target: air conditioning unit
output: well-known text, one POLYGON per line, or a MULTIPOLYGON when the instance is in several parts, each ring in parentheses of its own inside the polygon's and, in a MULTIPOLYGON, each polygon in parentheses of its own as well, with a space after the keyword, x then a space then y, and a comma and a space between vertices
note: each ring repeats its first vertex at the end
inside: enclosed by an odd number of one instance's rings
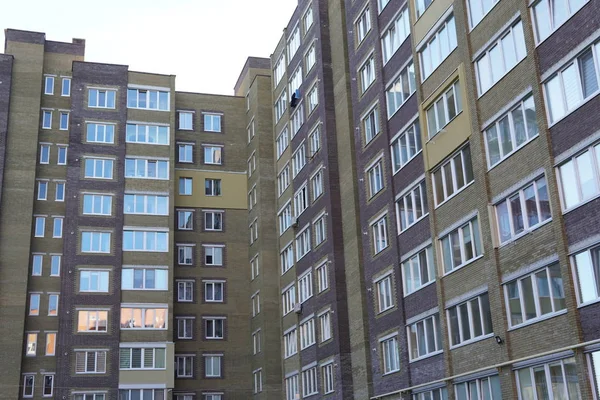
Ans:
POLYGON ((294 217, 292 221, 292 226, 293 228, 297 228, 298 226, 298 217, 294 217))
POLYGON ((295 304, 294 305, 294 312, 298 314, 302 312, 302 305, 301 303, 297 303, 295 304))

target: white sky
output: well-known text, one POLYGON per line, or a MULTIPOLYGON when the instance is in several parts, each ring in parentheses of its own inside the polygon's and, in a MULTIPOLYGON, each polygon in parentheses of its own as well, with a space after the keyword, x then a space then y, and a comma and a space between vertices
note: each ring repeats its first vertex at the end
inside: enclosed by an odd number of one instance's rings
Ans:
POLYGON ((207 93, 232 94, 235 83, 248 56, 269 57, 277 44, 297 4, 297 0, 49 0, 0 0, 4 4, 0 19, 0 52, 4 52, 4 28, 10 28, 45 32, 47 40, 71 42, 72 38, 86 38, 86 61, 102 62, 129 65, 130 70, 176 75, 176 90, 207 93))

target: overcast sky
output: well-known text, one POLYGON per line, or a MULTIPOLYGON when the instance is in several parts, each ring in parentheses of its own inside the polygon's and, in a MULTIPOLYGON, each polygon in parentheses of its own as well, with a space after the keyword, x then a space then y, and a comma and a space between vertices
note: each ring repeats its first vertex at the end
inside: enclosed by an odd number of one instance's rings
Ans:
POLYGON ((0 15, 0 53, 4 50, 4 28, 10 28, 45 32, 47 40, 65 41, 70 42, 73 37, 86 39, 86 61, 102 62, 129 65, 130 70, 176 75, 177 90, 208 93, 233 94, 233 89, 247 56, 269 57, 279 40, 297 4, 297 0, 98 0, 0 0, 6 3, 3 11, 0 15))

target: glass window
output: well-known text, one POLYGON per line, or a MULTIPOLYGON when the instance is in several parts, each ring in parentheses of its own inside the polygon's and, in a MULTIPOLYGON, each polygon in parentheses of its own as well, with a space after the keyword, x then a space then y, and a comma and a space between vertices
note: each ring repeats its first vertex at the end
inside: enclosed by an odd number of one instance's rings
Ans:
POLYGON ((471 162, 471 157, 470 146, 467 145, 445 162, 433 172, 434 195, 436 207, 455 195, 473 181, 473 174, 471 162))
POLYGON ((49 95, 53 95, 54 93, 54 84, 55 78, 52 76, 45 76, 44 94, 49 95))
POLYGON ((457 80, 448 91, 438 97, 426 111, 428 132, 429 138, 433 137, 442 131, 444 127, 452 121, 458 114, 462 112, 462 107, 460 85, 457 80))
POLYGON ((93 108, 106 108, 115 109, 116 90, 104 89, 88 89, 88 107, 93 108))
POLYGON ((383 374, 386 374, 398 371, 400 370, 400 363, 398 343, 397 335, 393 337, 385 340, 380 340, 381 351, 382 355, 381 358, 382 360, 383 374))
POLYGON ((544 84, 550 122, 551 124, 556 122, 573 110, 577 108, 586 100, 597 93, 599 89, 600 59, 600 44, 596 43, 585 50, 577 57, 570 62, 548 80, 544 84))
POLYGON ((170 108, 170 93, 166 91, 143 89, 135 89, 129 88, 127 91, 127 107, 130 108, 146 109, 151 110, 159 110, 168 111, 170 108))
POLYGON ((56 182, 56 184, 55 189, 56 187, 55 194, 55 201, 64 201, 65 197, 65 183, 63 182, 56 182))
POLYGON ((205 210, 204 215, 205 225, 205 230, 210 231, 220 231, 224 228, 222 226, 223 216, 223 212, 206 212, 205 210))
POLYGON ((412 124, 396 138, 392 140, 391 147, 392 168, 394 174, 397 172, 416 156, 422 149, 420 129, 419 120, 412 124))
POLYGON ((371 142, 380 132, 378 107, 375 107, 365 115, 362 119, 361 123, 365 140, 365 145, 371 142))
POLYGON ((104 143, 114 143, 114 139, 115 125, 109 124, 87 123, 86 134, 86 138, 87 142, 104 143))
POLYGON ((102 215, 111 215, 112 209, 112 195, 92 194, 84 194, 83 199, 83 214, 102 215))
POLYGON ((576 363, 573 357, 545 364, 521 369, 516 371, 519 399, 537 398, 538 400, 555 399, 581 399, 576 363))
POLYGON ((135 143, 167 145, 169 144, 169 127, 165 126, 140 124, 126 124, 126 142, 131 143, 135 143))
POLYGON ((149 251, 164 252, 168 251, 168 232, 158 231, 127 230, 126 230, 123 230, 123 251, 149 251))
POLYGON ((178 118, 179 124, 179 130, 193 130, 193 119, 194 113, 192 112, 188 112, 180 111, 178 112, 179 120, 178 118))
POLYGON ((429 355, 436 354, 442 351, 441 332, 439 314, 438 313, 412 324, 407 327, 410 353, 410 359, 414 360, 425 357, 429 355))
POLYGON ((426 199, 427 193, 425 183, 425 181, 423 181, 413 188, 404 196, 396 200, 396 208, 398 231, 401 233, 416 223, 422 218, 428 214, 427 197, 426 199))
POLYGON ((367 89, 371 86, 375 79, 375 70, 374 57, 371 55, 362 65, 359 69, 360 85, 360 92, 361 94, 365 93, 367 89))
MULTIPOLYGON (((457 46, 456 31, 453 14, 451 15, 431 38, 428 43, 423 46, 419 52, 421 59, 421 77, 423 81, 426 79, 457 46)), ((417 0, 417 9, 426 3, 431 3, 433 0, 417 0)))
POLYGON ((78 332, 107 332, 108 311, 86 310, 78 310, 78 332))
POLYGON ((125 158, 125 178, 152 179, 168 179, 169 175, 169 162, 165 160, 159 160, 135 158, 125 158))
POLYGON ((596 144, 575 156, 558 167, 559 177, 559 181, 561 188, 561 193, 563 210, 567 210, 575 207, 597 196, 600 192, 600 178, 597 173, 599 167, 600 155, 600 144, 596 144))
POLYGON ((378 312, 380 313, 385 311, 394 307, 394 292, 393 288, 392 275, 389 275, 377 281, 375 284, 377 296, 378 312))
POLYGON ((47 200, 48 185, 48 181, 38 181, 37 201, 38 200, 47 200))
POLYGON ((492 400, 501 400, 502 398, 500 382, 498 375, 494 376, 491 376, 457 384, 454 385, 457 400, 477 400, 481 399, 492 400))
POLYGON ((64 96, 70 96, 71 88, 71 78, 62 77, 62 88, 61 95, 64 96))
POLYGON ((167 309, 163 308, 137 308, 121 307, 120 324, 121 329, 166 329, 167 313, 167 309))
POLYGON ((447 273, 459 268, 482 254, 481 243, 477 216, 464 225, 450 232, 439 240, 441 247, 444 272, 447 273))
POLYGON ((300 26, 298 24, 293 30, 288 40, 287 45, 288 63, 291 62, 300 46, 301 42, 300 26))
POLYGON ((587 0, 564 0, 560 1, 552 0, 542 0, 533 5, 533 17, 537 43, 543 41, 588 2, 587 0))
POLYGON ((492 322, 488 294, 486 293, 468 301, 447 309, 447 314, 451 347, 456 346, 460 344, 469 343, 480 339, 487 335, 492 334, 492 322))
POLYGON ((124 214, 137 214, 160 215, 169 215, 169 210, 168 203, 169 197, 160 195, 125 194, 124 199, 124 214))
POLYGON ((381 159, 371 167, 367 170, 369 197, 373 197, 378 193, 384 188, 383 179, 383 160, 381 159))
POLYGON ((50 154, 50 145, 44 144, 43 143, 40 147, 40 164, 49 164, 50 154))
POLYGON ((59 115, 59 129, 62 130, 68 130, 69 126, 69 113, 67 112, 60 112, 59 115))
POLYGON ((109 289, 109 271, 93 270, 81 270, 79 273, 79 292, 103 292, 107 293, 109 289))
POLYGON ((158 268, 122 268, 121 290, 166 290, 168 283, 168 272, 166 269, 158 268))
POLYGON ((81 233, 81 243, 82 241, 81 250, 83 252, 89 252, 110 253, 111 232, 87 232, 85 231, 81 233))
POLYGON ((501 38, 495 43, 489 49, 476 63, 479 80, 479 93, 483 94, 498 81, 526 56, 525 44, 523 34, 522 22, 520 21, 510 28, 507 32, 503 33, 501 38))
POLYGON ((204 131, 211 132, 221 132, 221 126, 222 120, 221 122, 222 115, 220 114, 203 114, 204 122, 204 131))
POLYGON ((414 255, 404 262, 402 264, 402 268, 404 288, 404 294, 407 295, 416 291, 429 283, 435 281, 436 277, 436 269, 433 261, 432 246, 428 246, 428 247, 414 255))
POLYGON ((573 256, 572 261, 575 268, 575 276, 578 292, 578 298, 579 304, 585 304, 594 302, 600 298, 600 247, 595 247, 579 253, 573 256))
POLYGON ((205 377, 221 377, 221 360, 222 356, 212 355, 208 356, 204 355, 205 363, 205 377))
POLYGON ((406 68, 402 70, 398 76, 391 85, 386 90, 387 111, 388 119, 392 117, 416 90, 414 66, 411 61, 406 68))
POLYGON ((531 231, 543 222, 551 218, 551 214, 547 186, 545 177, 541 177, 516 193, 510 196, 495 206, 499 233, 500 242, 503 243, 525 232, 531 231))
POLYGON ((103 159, 87 158, 84 160, 85 164, 85 171, 84 175, 86 178, 109 179, 113 179, 113 160, 109 159, 103 159))
POLYGON ((374 249, 374 254, 377 254, 382 251, 388 247, 387 226, 387 216, 384 216, 371 225, 372 233, 372 238, 374 249))
POLYGON ((507 305, 510 314, 509 325, 513 327, 529 321, 533 321, 543 317, 543 316, 553 314, 566 308, 565 297, 562 278, 559 265, 555 264, 509 283, 505 284, 505 289, 507 305))
POLYGON ((285 54, 282 54, 277 61, 275 65, 273 76, 275 81, 275 83, 274 87, 276 87, 282 79, 286 69, 285 60, 285 54))
POLYGON ((491 167, 497 164, 522 147, 532 139, 538 136, 538 129, 534 102, 532 96, 528 96, 515 107, 507 113, 485 130, 485 135, 487 154, 488 166, 491 167))
POLYGON ((362 42, 371 29, 371 25, 370 10, 367 6, 356 21, 355 23, 356 37, 356 43, 359 44, 362 42))
POLYGON ((410 33, 410 25, 408 12, 408 8, 404 8, 395 18, 393 21, 383 34, 382 39, 382 51, 383 63, 386 64, 399 48, 410 33))

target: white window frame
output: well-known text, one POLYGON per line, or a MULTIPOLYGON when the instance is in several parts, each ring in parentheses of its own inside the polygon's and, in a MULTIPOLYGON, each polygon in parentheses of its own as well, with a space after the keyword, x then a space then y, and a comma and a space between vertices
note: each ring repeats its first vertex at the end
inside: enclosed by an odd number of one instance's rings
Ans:
POLYGON ((468 145, 454 153, 432 172, 432 178, 434 198, 435 208, 437 208, 460 193, 474 182, 474 176, 472 168, 470 145, 468 145), (462 176, 462 186, 459 186, 461 182, 457 178, 457 172, 455 160, 460 157, 462 176), (450 167, 452 185, 452 189, 447 187, 446 167, 450 167), (442 187, 438 187, 439 184, 436 180, 436 174, 441 174, 440 177, 442 183, 442 187), (439 195, 443 196, 443 199, 438 199, 438 190, 442 190, 439 195))
POLYGON ((387 213, 380 216, 370 225, 372 233, 373 255, 376 255, 383 251, 389 247, 389 243, 387 223, 387 217, 388 219, 387 213))
POLYGON ((404 292, 404 296, 407 296, 423 288, 436 281, 436 268, 433 259, 433 247, 429 244, 427 247, 419 251, 402 262, 401 266, 402 270, 404 292), (427 277, 424 281, 424 275, 423 271, 427 273, 427 277))
POLYGON ((436 355, 443 352, 440 318, 439 313, 436 313, 413 323, 407 326, 408 351, 410 360, 411 362, 436 355), (421 344, 421 332, 425 340, 421 344), (433 348, 430 348, 430 340, 433 340, 433 348), (421 350, 425 351, 422 354, 418 354, 421 350))
POLYGON ((402 196, 397 198, 395 203, 397 231, 400 233, 404 232, 424 218, 428 216, 429 212, 428 208, 426 182, 423 180, 413 187, 407 193, 402 196))
POLYGON ((387 114, 388 120, 392 118, 416 91, 416 84, 414 66, 413 62, 411 60, 406 66, 402 68, 391 84, 386 87, 386 94, 387 114), (408 87, 408 93, 404 92, 405 87, 408 87))
POLYGON ((489 302, 489 296, 487 292, 447 308, 446 311, 447 324, 449 343, 451 349, 476 342, 487 338, 493 336, 494 332, 491 320, 491 312, 489 302), (458 329, 458 343, 453 343, 451 315, 451 310, 456 310, 458 329), (479 316, 481 335, 475 336, 476 334, 473 315, 473 308, 472 304, 476 301, 478 304, 479 316), (486 325, 484 312, 482 306, 485 298, 488 303, 487 309, 490 310, 490 332, 485 331, 486 325), (467 306, 467 320, 463 322, 460 310, 461 306, 467 306), (469 335, 468 339, 464 337, 464 329, 463 325, 468 322, 469 335))
POLYGON ((535 271, 510 282, 504 283, 504 294, 507 313, 507 317, 509 329, 518 327, 541 321, 567 311, 565 302, 564 283, 559 264, 555 263, 535 271), (519 309, 521 318, 521 322, 515 323, 512 318, 516 310, 512 310, 511 305, 511 292, 509 288, 513 284, 517 291, 517 295, 516 299, 519 305, 519 309), (528 317, 528 312, 525 298, 533 297, 535 312, 535 316, 528 317), (549 312, 543 313, 542 304, 542 298, 548 299, 551 309, 549 312), (545 273, 547 289, 540 288, 541 282, 539 275, 545 273), (525 280, 529 280, 531 292, 529 296, 525 293, 526 287, 524 283, 525 280), (560 278, 560 288, 558 283, 560 278))
POLYGON ((545 175, 529 182, 525 186, 494 205, 498 237, 500 244, 504 244, 513 241, 551 221, 552 219, 549 191, 545 175), (544 215, 541 196, 540 187, 545 187, 548 214, 544 215), (531 226, 529 220, 532 216, 531 211, 531 200, 535 203, 535 207, 537 222, 531 226), (508 221, 508 237, 503 236, 501 212, 505 216, 504 220, 508 221), (521 221, 523 229, 517 233, 515 229, 515 219, 521 216, 521 221), (533 199, 528 199, 527 200, 525 191, 529 189, 533 190, 533 199), (513 210, 514 202, 518 203, 520 210, 513 210))
POLYGON ((488 91, 523 60, 527 56, 527 52, 525 44, 522 21, 520 19, 514 24, 501 34, 497 41, 491 44, 487 50, 475 61, 475 68, 477 75, 478 93, 480 97, 488 91), (511 60, 511 56, 504 53, 509 49, 505 48, 505 44, 510 45, 510 50, 513 50, 512 56, 514 56, 514 64, 508 64, 511 60), (492 60, 492 52, 495 48, 498 52, 498 60, 492 60), (497 71, 499 75, 494 74, 496 68, 502 69, 497 71), (483 76, 488 77, 487 82, 482 79, 483 76))
POLYGON ((47 95, 54 95, 55 76, 49 75, 45 75, 44 78, 44 94, 47 95))
MULTIPOLYGON (((437 29, 435 33, 427 37, 427 42, 418 48, 418 54, 420 58, 421 72, 421 81, 423 82, 431 75, 432 75, 443 62, 457 47, 457 39, 454 15, 452 13, 437 29), (442 49, 442 35, 445 35, 447 40, 448 48, 446 49, 442 49), (432 51, 437 51, 436 59, 432 58, 432 51), (447 50, 447 54, 443 51, 447 50)), ((417 0, 417 5, 420 0, 417 0)))
POLYGON ((475 217, 455 228, 438 239, 440 248, 440 261, 444 276, 451 273, 480 258, 483 254, 483 244, 481 241, 481 236, 479 224, 479 216, 475 217), (458 237, 460 249, 460 263, 454 266, 454 254, 452 254, 453 246, 453 240, 458 237), (465 234, 470 240, 470 249, 473 257, 467 258, 468 255, 465 250, 465 234), (448 247, 450 254, 444 254, 444 244, 447 239, 448 247), (451 258, 452 265, 446 265, 445 255, 451 258))
POLYGON ((496 121, 484 129, 484 137, 486 148, 486 155, 488 170, 501 163, 513 154, 522 148, 531 141, 539 136, 539 131, 535 112, 536 110, 532 95, 529 95, 510 108, 512 109, 504 114, 496 121), (520 115, 524 130, 525 139, 522 143, 517 143, 517 139, 515 115, 520 115), (494 163, 491 158, 490 143, 493 134, 498 148, 499 158, 494 163), (502 132, 503 126, 509 127, 508 138, 511 144, 511 149, 507 152, 503 147, 503 137, 502 132), (535 124, 535 132, 530 132, 532 127, 528 125, 527 114, 527 110, 533 111, 533 116, 535 124))
POLYGON ((379 339, 379 343, 381 354, 382 370, 382 374, 385 375, 391 374, 400 370, 400 361, 398 339, 398 334, 394 333, 393 335, 379 339))
POLYGON ((193 130, 194 128, 194 124, 193 122, 194 118, 194 113, 190 111, 178 111, 178 130, 193 130))

